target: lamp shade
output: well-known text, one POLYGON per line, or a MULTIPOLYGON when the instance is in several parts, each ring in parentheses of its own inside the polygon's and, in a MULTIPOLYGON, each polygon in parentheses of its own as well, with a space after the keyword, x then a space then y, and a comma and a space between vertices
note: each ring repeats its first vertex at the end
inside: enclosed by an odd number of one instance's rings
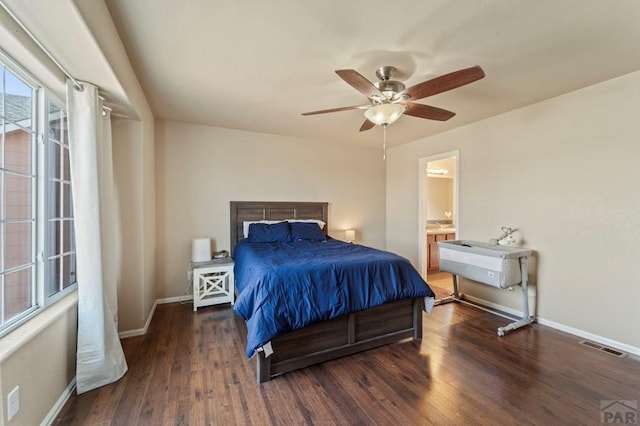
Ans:
POLYGON ((209 238, 196 238, 192 240, 192 256, 191 260, 194 262, 204 262, 212 260, 211 249, 211 242, 209 238))
POLYGON ((404 105, 393 103, 381 103, 383 104, 376 105, 369 108, 364 112, 365 117, 370 121, 381 126, 390 124, 396 121, 403 113, 405 109, 404 105))
POLYGON ((355 241, 355 230, 353 229, 347 229, 349 230, 345 230, 345 239, 347 242, 351 242, 355 241))

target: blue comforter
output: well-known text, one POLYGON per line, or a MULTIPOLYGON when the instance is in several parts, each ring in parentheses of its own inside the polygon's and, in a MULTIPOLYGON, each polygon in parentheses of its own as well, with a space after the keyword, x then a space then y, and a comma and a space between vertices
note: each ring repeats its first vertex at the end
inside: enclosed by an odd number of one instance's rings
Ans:
POLYGON ((278 335, 302 328, 310 324, 398 300, 417 297, 434 297, 433 292, 407 259, 395 254, 355 244, 349 244, 336 240, 330 239, 324 242, 310 241, 299 241, 288 243, 249 243, 245 240, 239 241, 234 251, 237 298, 234 307, 235 312, 247 322, 247 356, 251 357, 254 351, 278 335))

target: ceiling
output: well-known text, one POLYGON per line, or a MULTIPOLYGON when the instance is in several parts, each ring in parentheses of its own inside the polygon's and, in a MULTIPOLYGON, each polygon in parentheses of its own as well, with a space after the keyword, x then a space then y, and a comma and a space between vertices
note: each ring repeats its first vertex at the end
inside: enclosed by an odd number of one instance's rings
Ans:
POLYGON ((417 102, 455 111, 457 115, 445 123, 405 116, 387 128, 387 144, 391 146, 416 140, 625 74, 640 70, 640 2, 633 0, 602 1, 594 0, 437 0, 415 1, 270 0, 218 1, 194 0, 105 0, 151 108, 156 118, 318 140, 329 143, 351 143, 379 148, 383 130, 378 126, 366 132, 358 131, 365 117, 357 110, 302 117, 302 112, 366 103, 366 97, 340 79, 333 70, 351 68, 375 82, 375 70, 382 65, 393 65, 401 71, 397 78, 409 86, 446 73, 480 64, 487 74, 483 80, 417 102))

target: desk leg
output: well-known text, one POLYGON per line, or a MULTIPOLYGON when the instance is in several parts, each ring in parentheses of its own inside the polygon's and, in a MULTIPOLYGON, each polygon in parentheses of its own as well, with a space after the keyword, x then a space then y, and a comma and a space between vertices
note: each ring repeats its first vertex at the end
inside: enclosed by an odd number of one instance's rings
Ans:
POLYGON ((434 306, 440 305, 456 301, 460 301, 462 299, 459 290, 458 277, 456 274, 452 274, 453 284, 453 293, 449 296, 444 297, 435 301, 434 306))
POLYGON ((521 273, 521 285, 523 305, 523 318, 511 323, 504 327, 500 327, 497 329, 497 333, 500 337, 504 336, 505 332, 517 329, 526 325, 533 323, 535 319, 529 312, 528 289, 528 276, 527 257, 521 257, 519 258, 521 273))

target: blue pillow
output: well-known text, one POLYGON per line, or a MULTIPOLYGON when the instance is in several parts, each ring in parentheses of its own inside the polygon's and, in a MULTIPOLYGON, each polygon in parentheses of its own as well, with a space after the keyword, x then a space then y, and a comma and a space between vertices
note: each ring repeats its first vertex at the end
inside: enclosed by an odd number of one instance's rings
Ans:
POLYGON ((280 222, 275 224, 257 223, 252 223, 249 227, 249 232, 248 241, 252 243, 263 243, 286 242, 290 242, 291 238, 289 224, 288 222, 280 222))
POLYGON ((316 223, 292 222, 288 224, 290 225, 291 237, 293 241, 303 240, 316 241, 327 241, 326 235, 324 233, 316 223))

